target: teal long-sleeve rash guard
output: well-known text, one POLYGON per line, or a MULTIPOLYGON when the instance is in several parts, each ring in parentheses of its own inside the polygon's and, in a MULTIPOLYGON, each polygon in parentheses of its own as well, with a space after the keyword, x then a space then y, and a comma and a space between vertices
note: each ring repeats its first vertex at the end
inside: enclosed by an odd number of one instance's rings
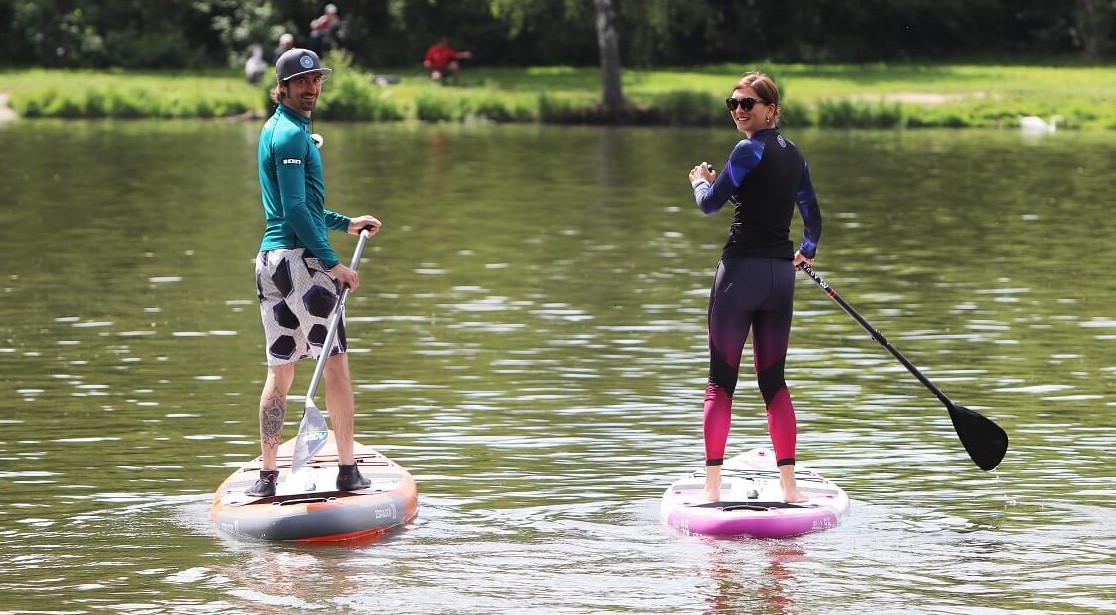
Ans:
POLYGON ((310 136, 310 119, 280 104, 261 132, 258 151, 258 164, 265 220, 265 230, 260 250, 305 248, 318 258, 325 269, 331 269, 341 262, 328 241, 328 230, 348 231, 351 218, 324 208, 325 189, 321 155, 310 136))

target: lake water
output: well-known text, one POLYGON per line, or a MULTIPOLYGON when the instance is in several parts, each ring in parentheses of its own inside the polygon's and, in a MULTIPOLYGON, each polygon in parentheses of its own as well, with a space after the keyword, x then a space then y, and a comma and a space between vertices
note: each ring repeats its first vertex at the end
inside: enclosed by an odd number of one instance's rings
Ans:
MULTIPOLYGON (((329 206, 343 212, 377 214, 385 228, 364 253, 361 287, 347 305, 360 438, 410 469, 420 484, 420 513, 414 524, 373 546, 337 548, 242 542, 217 534, 207 518, 211 493, 232 468, 258 454, 256 401, 265 371, 251 266, 262 228, 255 164, 256 123, 35 121, 0 126, 0 227, 5 251, 0 273, 0 601, 2 613, 247 613, 1099 613, 1116 611, 1116 521, 1113 516, 1116 385, 1116 282, 1106 266, 1115 260, 1112 135, 1065 132, 1031 141, 1012 131, 787 132, 808 157, 826 221, 817 271, 955 401, 995 419, 1013 439, 1007 457, 993 473, 977 470, 962 449, 943 406, 814 285, 800 276, 788 377, 799 420, 799 459, 837 481, 854 499, 849 513, 835 530, 786 540, 714 539, 681 535, 658 521, 658 499, 669 481, 700 466, 706 294, 730 215, 704 217, 693 207, 685 172, 702 159, 719 168, 738 137, 730 130, 315 124, 324 136, 329 206)), ((758 389, 746 370, 738 390, 729 453, 769 445, 758 389)), ((356 242, 338 235, 333 243, 345 260, 356 242)), ((305 364, 293 392, 304 393, 313 366, 305 364)), ((301 403, 292 402, 287 435, 293 437, 301 403)))

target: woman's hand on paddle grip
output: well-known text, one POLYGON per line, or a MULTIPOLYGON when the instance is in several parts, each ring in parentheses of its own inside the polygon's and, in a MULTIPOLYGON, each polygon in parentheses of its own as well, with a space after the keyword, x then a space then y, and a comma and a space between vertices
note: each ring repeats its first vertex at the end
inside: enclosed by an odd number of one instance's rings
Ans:
POLYGON ((804 256, 800 251, 796 251, 793 261, 796 270, 800 269, 803 264, 804 264, 812 269, 814 262, 814 258, 812 257, 809 258, 804 256))
POLYGON ((802 252, 795 252, 795 270, 801 269, 804 265, 810 268, 810 269, 814 269, 814 258, 807 258, 802 256, 802 252))

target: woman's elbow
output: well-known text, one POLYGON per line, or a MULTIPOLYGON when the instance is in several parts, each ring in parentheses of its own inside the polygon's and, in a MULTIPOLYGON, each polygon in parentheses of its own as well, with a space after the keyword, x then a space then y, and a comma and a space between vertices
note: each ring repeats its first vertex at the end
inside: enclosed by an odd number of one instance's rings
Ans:
POLYGON ((706 200, 699 200, 697 203, 698 208, 704 215, 708 216, 713 214, 720 210, 720 206, 706 200))

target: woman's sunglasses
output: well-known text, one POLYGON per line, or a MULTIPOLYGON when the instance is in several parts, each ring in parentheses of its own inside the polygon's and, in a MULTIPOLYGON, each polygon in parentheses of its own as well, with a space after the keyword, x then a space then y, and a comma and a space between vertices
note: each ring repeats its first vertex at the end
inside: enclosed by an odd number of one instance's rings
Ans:
POLYGON ((737 109, 737 107, 742 107, 746 111, 750 111, 756 103, 765 104, 769 104, 764 101, 750 97, 738 98, 726 98, 725 103, 729 111, 733 111, 737 109))

